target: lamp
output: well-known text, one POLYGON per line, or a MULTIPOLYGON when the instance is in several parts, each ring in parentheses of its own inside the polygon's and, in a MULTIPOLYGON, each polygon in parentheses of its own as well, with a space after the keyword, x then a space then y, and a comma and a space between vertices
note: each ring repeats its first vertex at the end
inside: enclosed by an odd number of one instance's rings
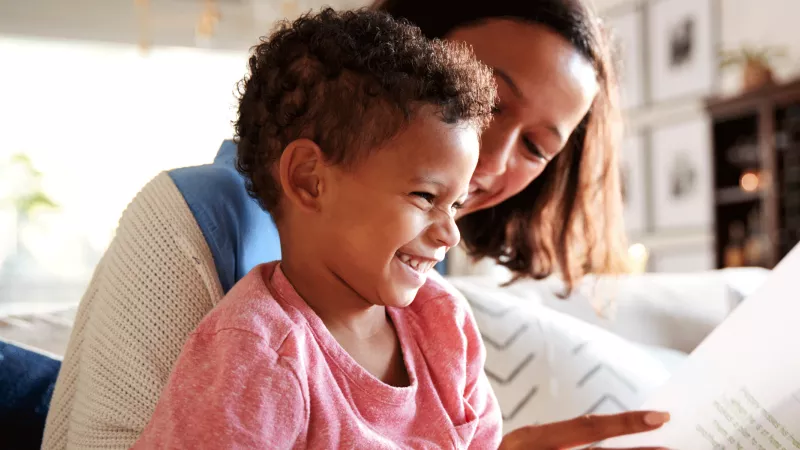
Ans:
POLYGON ((297 0, 283 0, 281 3, 280 12, 281 16, 285 18, 293 18, 298 15, 299 9, 300 9, 297 0))
POLYGON ((205 0, 205 4, 195 29, 195 37, 198 44, 203 45, 207 45, 211 40, 216 32, 216 28, 221 18, 221 14, 218 7, 216 0, 205 0))
POLYGON ((151 43, 150 40, 150 0, 133 0, 137 11, 137 18, 139 26, 139 49, 143 54, 147 54, 150 48, 151 43))
POLYGON ((743 173, 740 178, 740 185, 741 189, 747 192, 754 192, 758 190, 760 186, 761 182, 761 178, 759 172, 751 170, 748 170, 743 173))
POLYGON ((633 273, 640 274, 645 272, 649 258, 649 250, 642 243, 635 243, 629 247, 628 254, 631 265, 631 270, 633 273))

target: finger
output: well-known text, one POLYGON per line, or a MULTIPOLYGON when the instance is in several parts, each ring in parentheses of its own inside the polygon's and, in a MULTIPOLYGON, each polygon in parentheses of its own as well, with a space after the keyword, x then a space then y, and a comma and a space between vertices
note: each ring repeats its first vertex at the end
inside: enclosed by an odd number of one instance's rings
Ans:
POLYGON ((570 420, 534 427, 527 427, 516 431, 526 432, 530 434, 524 438, 528 442, 540 442, 544 448, 568 448, 583 445, 590 445, 614 437, 651 431, 659 428, 669 420, 669 414, 660 412, 646 411, 637 411, 611 415, 603 415, 585 416, 570 420))
POLYGON ((625 448, 627 449, 619 448, 604 448, 592 447, 587 449, 588 450, 670 450, 670 449, 663 447, 651 447, 631 448, 625 448))

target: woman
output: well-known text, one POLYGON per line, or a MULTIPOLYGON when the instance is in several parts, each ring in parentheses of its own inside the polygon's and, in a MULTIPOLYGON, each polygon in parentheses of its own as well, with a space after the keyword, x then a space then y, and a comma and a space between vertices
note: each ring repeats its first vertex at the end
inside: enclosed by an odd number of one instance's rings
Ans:
MULTIPOLYGON (((458 222, 464 242, 473 255, 493 258, 520 276, 542 278, 558 271, 570 287, 586 272, 606 273, 624 270, 624 239, 620 223, 620 197, 616 158, 617 123, 616 86, 605 41, 596 17, 580 0, 498 0, 465 3, 458 0, 388 0, 377 6, 396 16, 409 19, 430 36, 463 41, 473 46, 476 55, 495 70, 500 96, 495 119, 483 136, 480 160, 471 184, 471 195, 458 222)), ((114 241, 100 264, 82 304, 54 397, 43 448, 129 448, 145 426, 187 335, 222 295, 212 256, 199 229, 187 213, 183 198, 167 176, 159 176, 143 189, 123 216, 114 241), (141 305, 147 305, 149 316, 142 315, 141 305)), ((569 448, 586 445, 614 436, 650 430, 660 425, 643 411, 603 417, 585 417, 561 423, 522 428, 505 436, 503 448, 569 448)))

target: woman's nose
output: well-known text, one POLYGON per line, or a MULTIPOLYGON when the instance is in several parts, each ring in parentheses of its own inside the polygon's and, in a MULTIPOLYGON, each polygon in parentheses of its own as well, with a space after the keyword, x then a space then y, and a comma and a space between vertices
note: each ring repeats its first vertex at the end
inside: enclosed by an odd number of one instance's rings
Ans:
POLYGON ((499 128, 501 124, 492 124, 500 129, 492 130, 492 126, 482 134, 479 160, 475 172, 475 177, 486 176, 497 176, 503 174, 506 170, 513 153, 514 145, 517 139, 517 133, 511 129, 505 128, 499 128))

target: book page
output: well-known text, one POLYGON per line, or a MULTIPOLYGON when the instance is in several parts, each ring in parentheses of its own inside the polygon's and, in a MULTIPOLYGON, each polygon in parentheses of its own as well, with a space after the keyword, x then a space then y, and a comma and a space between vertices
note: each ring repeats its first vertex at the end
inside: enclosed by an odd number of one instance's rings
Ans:
POLYGON ((671 422, 656 432, 610 440, 602 444, 607 447, 653 445, 685 450, 715 449, 800 450, 800 248, 796 247, 776 268, 762 287, 741 304, 692 354, 674 377, 645 404, 642 409, 668 411, 672 416, 671 422))

